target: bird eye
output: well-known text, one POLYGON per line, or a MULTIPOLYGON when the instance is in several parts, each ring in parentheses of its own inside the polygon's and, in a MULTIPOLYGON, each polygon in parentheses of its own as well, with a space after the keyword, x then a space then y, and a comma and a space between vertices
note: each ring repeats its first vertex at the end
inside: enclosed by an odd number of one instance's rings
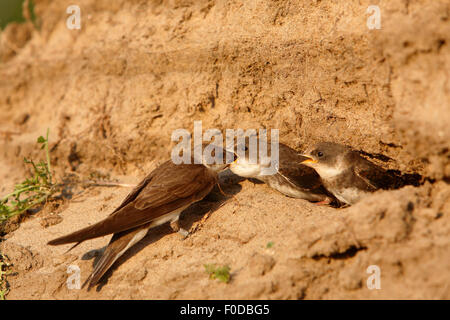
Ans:
POLYGON ((322 157, 323 155, 323 154, 320 150, 318 153, 318 157, 322 157))
POLYGON ((244 145, 238 147, 239 152, 240 151, 243 152, 247 152, 248 150, 247 146, 242 146, 244 145))

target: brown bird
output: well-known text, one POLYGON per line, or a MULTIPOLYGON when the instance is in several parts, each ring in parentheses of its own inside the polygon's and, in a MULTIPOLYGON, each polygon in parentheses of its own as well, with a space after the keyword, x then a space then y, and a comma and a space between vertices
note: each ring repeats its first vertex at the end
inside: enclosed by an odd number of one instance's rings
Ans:
MULTIPOLYGON (((170 160, 159 166, 140 182, 114 211, 105 219, 95 224, 48 242, 49 245, 58 245, 76 242, 76 246, 86 240, 111 234, 113 235, 106 249, 89 277, 83 285, 83 287, 88 283, 88 290, 97 284, 105 273, 121 255, 145 236, 149 230, 162 224, 169 222, 174 231, 179 232, 186 237, 189 232, 179 227, 179 217, 182 211, 194 203, 204 198, 218 182, 218 173, 226 168, 229 164, 211 164, 211 159, 202 155, 201 164, 193 164, 193 155, 191 164, 175 164, 170 160)), ((226 159, 227 151, 223 150, 223 159, 226 159)))
POLYGON ((263 169, 270 167, 271 144, 267 143, 268 151, 268 156, 266 160, 259 157, 252 162, 249 157, 251 153, 248 138, 243 146, 237 146, 244 148, 245 153, 245 157, 240 157, 230 165, 230 170, 237 175, 247 178, 253 178, 262 181, 272 188, 289 197, 304 199, 315 202, 325 203, 330 204, 334 197, 326 191, 322 184, 319 176, 314 169, 300 163, 307 159, 296 151, 285 144, 279 143, 278 171, 272 174, 263 174, 263 169))
POLYGON ((396 183, 395 177, 382 168, 362 157, 358 152, 340 144, 328 142, 321 142, 309 149, 304 154, 308 159, 301 162, 303 164, 315 169, 320 176, 324 185, 337 199, 346 204, 350 205, 355 203, 367 194, 375 191, 379 189, 387 189, 396 183))

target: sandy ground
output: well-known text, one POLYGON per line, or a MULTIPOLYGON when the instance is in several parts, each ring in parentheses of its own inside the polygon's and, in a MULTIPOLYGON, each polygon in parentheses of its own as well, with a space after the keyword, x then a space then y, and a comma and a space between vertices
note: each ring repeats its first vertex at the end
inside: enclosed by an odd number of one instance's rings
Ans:
POLYGON ((165 225, 152 232, 117 262, 98 291, 69 290, 66 285, 69 265, 80 267, 82 281, 89 275, 98 252, 107 244, 109 237, 90 240, 64 255, 69 246, 49 247, 45 242, 105 218, 130 191, 126 188, 91 187, 55 207, 50 206, 28 217, 4 236, 0 250, 12 262, 14 274, 8 277, 10 291, 6 299, 265 299, 356 299, 405 298, 450 299, 450 279, 450 70, 450 4, 446 1, 336 1, 150 1, 81 1, 82 29, 68 30, 65 23, 68 1, 36 1, 39 30, 29 24, 8 27, 1 35, 0 95, 0 195, 6 194, 26 173, 22 157, 40 158, 35 139, 49 128, 52 160, 58 178, 73 172, 84 178, 94 174, 133 184, 170 155, 172 130, 179 128, 192 129, 194 120, 203 120, 203 128, 279 128, 281 141, 299 150, 321 139, 349 144, 385 168, 421 176, 421 185, 377 192, 350 208, 337 209, 285 197, 269 188, 225 173, 220 181, 224 191, 235 197, 224 197, 218 190, 183 213, 182 222, 193 233, 185 240, 165 225), (230 265, 232 277, 228 284, 209 279, 203 264, 230 265), (381 6, 381 30, 368 30, 366 8, 372 3, 381 6), (367 267, 377 265, 381 272, 381 290, 367 289, 367 267))

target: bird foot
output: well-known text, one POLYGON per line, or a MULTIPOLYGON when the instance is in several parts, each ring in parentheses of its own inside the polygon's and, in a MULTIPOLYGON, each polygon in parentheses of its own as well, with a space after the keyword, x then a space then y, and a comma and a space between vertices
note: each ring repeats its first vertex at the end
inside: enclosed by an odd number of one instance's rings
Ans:
POLYGON ((327 198, 326 199, 318 202, 313 203, 318 206, 324 205, 328 205, 331 204, 332 200, 333 199, 327 198))
POLYGON ((185 239, 189 234, 190 233, 186 230, 180 227, 178 218, 177 220, 172 221, 171 220, 170 225, 173 231, 178 233, 183 236, 183 239, 185 239))
POLYGON ((179 234, 183 236, 183 239, 187 238, 189 235, 190 234, 189 231, 186 230, 182 228, 180 228, 178 232, 179 234))

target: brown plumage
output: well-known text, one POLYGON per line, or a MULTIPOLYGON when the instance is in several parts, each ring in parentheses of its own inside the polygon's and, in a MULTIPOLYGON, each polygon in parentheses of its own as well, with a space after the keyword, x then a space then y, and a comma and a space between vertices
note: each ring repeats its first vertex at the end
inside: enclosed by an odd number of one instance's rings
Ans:
POLYGON ((317 144, 305 152, 305 156, 309 158, 301 163, 315 169, 320 176, 325 187, 338 199, 342 202, 348 204, 353 204, 360 200, 366 194, 381 189, 386 189, 390 188, 396 184, 396 177, 377 165, 364 158, 357 152, 348 147, 339 144, 328 142, 322 142, 317 144))
POLYGON ((150 223, 114 234, 105 250, 102 255, 100 259, 96 264, 93 270, 82 286, 84 288, 88 283, 88 291, 97 284, 102 277, 109 269, 114 263, 127 249, 136 243, 144 237, 148 231, 150 227, 150 223), (135 239, 134 244, 133 239, 135 239))
POLYGON ((52 240, 48 244, 53 245, 57 245, 75 242, 79 242, 103 236, 113 233, 128 230, 135 227, 140 226, 166 214, 176 209, 200 200, 209 193, 217 181, 217 174, 208 170, 204 165, 186 164, 175 165, 171 161, 167 161, 151 173, 136 187, 131 192, 121 204, 105 219, 93 225, 87 227, 65 236, 52 240))
MULTIPOLYGON (((282 143, 278 143, 279 149, 279 155, 278 170, 275 174, 263 175, 262 170, 264 166, 268 167, 269 164, 261 164, 261 160, 258 155, 258 162, 254 164, 249 163, 249 141, 247 140, 245 144, 245 157, 238 160, 230 166, 231 171, 240 176, 250 178, 254 178, 262 181, 272 188, 290 197, 299 198, 317 202, 325 202, 329 203, 333 200, 333 196, 327 192, 323 186, 319 176, 314 169, 300 163, 308 158, 301 155, 297 151, 282 143)), ((268 143, 268 157, 270 157, 271 151, 271 144, 268 143)))
POLYGON ((177 224, 180 213, 191 204, 204 198, 212 189, 218 180, 217 172, 222 168, 218 167, 213 169, 203 164, 182 164, 176 165, 169 160, 154 170, 136 187, 130 193, 119 206, 105 219, 95 224, 82 229, 65 236, 60 237, 49 242, 48 245, 58 245, 76 242, 78 244, 86 240, 110 234, 114 234, 103 255, 85 284, 89 283, 88 289, 94 286, 117 259, 130 247, 143 238, 149 229, 166 222, 174 223, 179 228, 177 224))

